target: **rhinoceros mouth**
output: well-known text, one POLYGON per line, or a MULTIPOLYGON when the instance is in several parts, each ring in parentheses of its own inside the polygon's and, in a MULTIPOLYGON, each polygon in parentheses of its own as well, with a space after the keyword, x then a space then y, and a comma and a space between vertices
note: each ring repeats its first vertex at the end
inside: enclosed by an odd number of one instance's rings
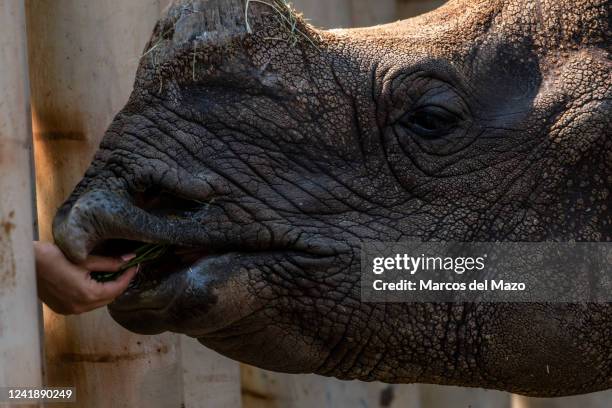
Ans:
MULTIPOLYGON (((138 271, 136 275, 130 283, 128 289, 137 291, 139 287, 147 282, 157 282, 173 274, 188 268, 207 256, 213 256, 213 252, 202 247, 185 246, 177 245, 158 244, 154 254, 151 256, 144 256, 141 262, 137 262, 138 271)), ((113 239, 105 241, 98 245, 94 249, 91 253, 92 255, 111 256, 118 256, 124 254, 133 252, 137 253, 139 249, 152 246, 152 244, 143 242, 126 240, 113 239)))
MULTIPOLYGON (((208 259, 215 259, 232 254, 247 254, 260 257, 268 255, 281 253, 285 251, 289 252, 293 249, 276 246, 268 246, 255 249, 249 246, 240 247, 231 244, 223 245, 218 245, 213 248, 203 246, 181 245, 160 243, 156 246, 161 249, 156 256, 149 258, 144 258, 142 262, 138 263, 138 272, 130 283, 124 295, 131 293, 136 293, 154 289, 175 276, 195 271, 196 267, 208 259)), ((116 256, 136 251, 140 248, 156 244, 128 240, 112 239, 103 242, 91 251, 91 255, 110 256, 116 256)), ((163 303, 151 305, 143 304, 125 305, 126 308, 135 309, 161 309, 168 306, 163 303)))
MULTIPOLYGON (((279 259, 290 259, 294 262, 313 262, 318 265, 326 260, 332 261, 334 257, 290 246, 276 246, 268 245, 255 248, 251 245, 236 246, 228 244, 209 249, 204 247, 169 245, 159 258, 142 263, 137 274, 125 292, 109 305, 111 316, 119 323, 131 331, 144 334, 156 334, 167 330, 191 334, 188 328, 175 321, 187 321, 191 318, 205 318, 206 322, 193 326, 198 328, 198 335, 215 331, 240 318, 238 310, 234 310, 236 304, 249 301, 250 294, 241 289, 248 278, 249 265, 277 265, 279 259), (229 309, 225 302, 233 303, 229 309)), ((142 242, 113 240, 104 243, 93 251, 99 254, 114 255, 142 246, 142 242)))
MULTIPOLYGON (((269 255, 283 253, 294 253, 304 256, 325 257, 319 253, 311 253, 307 251, 289 246, 277 245, 261 245, 257 247, 250 245, 237 245, 233 242, 226 245, 218 243, 214 247, 172 244, 158 243, 157 247, 161 249, 156 256, 145 258, 138 265, 138 272, 128 286, 128 290, 137 291, 148 285, 159 283, 175 274, 188 271, 202 261, 208 258, 217 258, 229 254, 247 254, 262 257, 269 255)), ((91 255, 95 255, 115 257, 128 253, 137 252, 141 247, 155 245, 155 243, 116 239, 112 239, 101 242, 91 251, 91 255)))

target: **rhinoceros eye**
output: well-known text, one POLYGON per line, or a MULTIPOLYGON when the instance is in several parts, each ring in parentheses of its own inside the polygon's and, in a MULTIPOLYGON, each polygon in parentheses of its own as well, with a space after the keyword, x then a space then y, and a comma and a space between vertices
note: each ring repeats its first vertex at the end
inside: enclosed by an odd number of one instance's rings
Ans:
POLYGON ((443 136, 453 130, 460 122, 461 118, 455 114, 441 107, 432 105, 418 108, 404 116, 399 122, 413 132, 421 136, 429 138, 443 136))

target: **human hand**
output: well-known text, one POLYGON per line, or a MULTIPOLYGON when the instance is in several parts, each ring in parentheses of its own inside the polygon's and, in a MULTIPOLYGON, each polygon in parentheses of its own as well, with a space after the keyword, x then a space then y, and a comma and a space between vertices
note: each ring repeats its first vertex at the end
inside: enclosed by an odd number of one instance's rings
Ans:
POLYGON ((39 298, 58 314, 81 314, 107 305, 124 292, 137 271, 136 267, 127 270, 115 281, 100 283, 91 278, 90 272, 117 272, 123 264, 135 256, 132 254, 117 258, 94 256, 89 256, 82 264, 74 264, 66 258, 59 248, 53 244, 41 242, 34 242, 38 290, 39 298))

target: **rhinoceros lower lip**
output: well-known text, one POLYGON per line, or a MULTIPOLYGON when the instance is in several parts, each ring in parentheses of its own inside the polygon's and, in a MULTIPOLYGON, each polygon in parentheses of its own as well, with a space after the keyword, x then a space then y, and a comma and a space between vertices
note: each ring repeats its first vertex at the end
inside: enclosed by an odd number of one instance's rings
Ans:
POLYGON ((189 279, 189 275, 202 269, 202 265, 205 261, 222 255, 204 255, 194 250, 189 252, 189 258, 180 257, 170 249, 168 254, 156 261, 145 263, 139 266, 139 271, 124 293, 111 304, 111 309, 116 312, 128 313, 144 311, 161 312, 169 307, 183 291, 189 279), (187 259, 192 259, 188 263, 187 259))
POLYGON ((157 268, 163 269, 161 265, 155 264, 147 265, 147 270, 118 298, 109 307, 110 314, 119 324, 134 332, 144 334, 156 334, 166 331, 173 331, 195 336, 200 336, 214 332, 241 318, 241 313, 250 309, 235 306, 241 302, 249 303, 252 295, 246 288, 262 266, 279 265, 283 262, 320 267, 324 264, 332 264, 334 257, 316 255, 290 249, 278 250, 236 251, 206 254, 192 264, 174 266, 163 273, 152 271, 157 268), (198 324, 186 322, 195 320, 198 324), (190 331, 197 326, 197 332, 190 331))

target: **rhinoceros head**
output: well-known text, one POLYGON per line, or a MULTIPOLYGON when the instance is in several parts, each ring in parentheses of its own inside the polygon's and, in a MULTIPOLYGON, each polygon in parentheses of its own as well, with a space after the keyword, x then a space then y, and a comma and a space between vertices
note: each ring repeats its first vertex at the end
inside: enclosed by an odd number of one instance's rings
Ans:
POLYGON ((138 333, 180 332, 197 338, 205 345, 238 360, 281 372, 313 372, 349 379, 440 383, 498 388, 536 395, 572 394, 610 387, 610 343, 594 333, 611 333, 612 311, 608 305, 375 304, 359 301, 359 244, 368 240, 540 241, 544 240, 611 241, 610 187, 612 183, 610 1, 592 0, 453 1, 434 12, 409 20, 368 28, 318 31, 279 0, 176 0, 159 22, 143 55, 130 100, 111 125, 88 172, 55 218, 54 236, 68 256, 78 261, 91 253, 124 253, 147 242, 168 246, 164 257, 145 265, 127 292, 109 307, 114 319, 138 333), (541 368, 557 359, 565 362, 551 373, 541 368))

